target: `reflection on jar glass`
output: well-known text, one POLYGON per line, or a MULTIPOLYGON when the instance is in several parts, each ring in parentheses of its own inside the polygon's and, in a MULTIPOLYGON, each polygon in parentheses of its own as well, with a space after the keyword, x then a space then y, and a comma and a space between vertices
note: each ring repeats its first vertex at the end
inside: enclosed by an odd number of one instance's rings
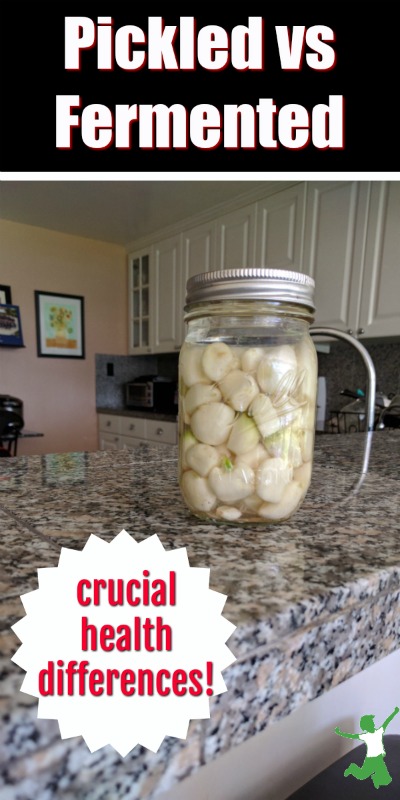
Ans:
POLYGON ((182 495, 189 509, 199 518, 242 523, 264 523, 285 521, 299 508, 310 485, 314 440, 317 381, 317 356, 309 331, 313 316, 313 280, 301 274, 280 270, 245 269, 199 275, 188 282, 186 312, 187 334, 179 356, 179 478, 182 495))

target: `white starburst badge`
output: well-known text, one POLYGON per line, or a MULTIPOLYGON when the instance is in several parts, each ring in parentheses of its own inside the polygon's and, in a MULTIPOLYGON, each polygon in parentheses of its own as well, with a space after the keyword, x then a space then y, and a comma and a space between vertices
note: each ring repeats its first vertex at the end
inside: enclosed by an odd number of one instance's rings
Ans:
POLYGON ((39 588, 21 597, 26 613, 12 628, 22 643, 12 660, 27 672, 20 690, 38 698, 38 719, 58 719, 62 739, 81 735, 92 752, 110 743, 123 757, 139 744, 156 753, 166 735, 186 739, 190 719, 210 718, 209 697, 227 691, 221 672, 236 659, 225 644, 235 627, 221 615, 227 597, 209 588, 209 568, 190 568, 185 547, 167 552, 156 534, 139 543, 123 529, 110 543, 92 534, 81 552, 62 547, 58 567, 38 569, 39 588))

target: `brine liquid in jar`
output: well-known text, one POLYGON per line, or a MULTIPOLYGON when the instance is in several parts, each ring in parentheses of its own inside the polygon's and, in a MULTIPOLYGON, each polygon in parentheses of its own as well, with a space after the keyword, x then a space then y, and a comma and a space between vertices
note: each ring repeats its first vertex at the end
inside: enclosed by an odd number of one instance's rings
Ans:
POLYGON ((179 356, 179 479, 182 495, 189 509, 199 518, 238 523, 276 523, 288 519, 301 505, 310 484, 313 458, 317 380, 317 358, 314 345, 308 331, 313 318, 313 280, 301 274, 279 270, 242 270, 200 274, 189 281, 186 310, 187 334, 179 356))

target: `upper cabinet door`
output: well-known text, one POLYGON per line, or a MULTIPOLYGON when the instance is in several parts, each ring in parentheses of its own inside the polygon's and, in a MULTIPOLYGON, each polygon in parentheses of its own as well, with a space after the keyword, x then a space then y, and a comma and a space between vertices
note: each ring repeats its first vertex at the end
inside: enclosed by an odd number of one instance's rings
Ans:
POLYGON ((185 334, 185 326, 183 320, 183 311, 185 303, 187 281, 192 277, 198 274, 216 269, 215 264, 215 221, 211 221, 197 226, 183 232, 182 237, 182 260, 181 283, 181 291, 180 306, 182 311, 181 330, 181 341, 183 342, 185 334))
POLYGON ((152 326, 154 330, 154 352, 171 352, 179 348, 181 341, 181 322, 183 314, 181 307, 180 274, 180 257, 181 237, 177 235, 155 244, 153 250, 152 275, 152 291, 150 299, 152 326))
POLYGON ((150 321, 150 248, 131 255, 129 261, 129 352, 139 354, 152 352, 153 342, 150 321))
POLYGON ((209 222, 199 225, 183 232, 182 237, 182 275, 185 288, 188 279, 198 274, 215 269, 215 224, 213 220, 209 222))
POLYGON ((400 182, 372 182, 368 232, 366 242, 364 274, 363 279, 358 334, 371 337, 390 336, 400 336, 400 182))
POLYGON ((308 183, 307 211, 306 215, 303 272, 312 276, 315 281, 316 324, 348 330, 356 333, 359 297, 361 285, 363 250, 365 239, 365 223, 369 189, 367 184, 356 182, 321 182, 308 183))
POLYGON ((284 269, 302 271, 303 241, 306 188, 306 184, 302 183, 272 195, 257 203, 257 230, 256 267, 284 269))
POLYGON ((221 270, 255 266, 255 242, 256 220, 256 205, 255 203, 226 214, 216 219, 216 264, 215 269, 221 270))

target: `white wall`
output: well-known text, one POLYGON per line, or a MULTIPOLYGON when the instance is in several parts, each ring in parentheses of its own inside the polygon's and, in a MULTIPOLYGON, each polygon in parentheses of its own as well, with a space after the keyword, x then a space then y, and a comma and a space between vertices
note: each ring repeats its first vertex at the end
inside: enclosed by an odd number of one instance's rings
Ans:
POLYGON ((43 439, 19 440, 18 455, 26 454, 91 450, 97 449, 97 426, 95 402, 95 352, 127 355, 127 275, 125 251, 122 247, 38 228, 0 220, 0 246, 1 250, 0 283, 11 286, 12 302, 20 307, 22 331, 26 347, 22 349, 0 347, 0 394, 9 394, 23 399, 25 427, 45 433, 43 439), (80 295, 85 299, 85 333, 86 359, 49 358, 37 356, 34 290, 80 295))

